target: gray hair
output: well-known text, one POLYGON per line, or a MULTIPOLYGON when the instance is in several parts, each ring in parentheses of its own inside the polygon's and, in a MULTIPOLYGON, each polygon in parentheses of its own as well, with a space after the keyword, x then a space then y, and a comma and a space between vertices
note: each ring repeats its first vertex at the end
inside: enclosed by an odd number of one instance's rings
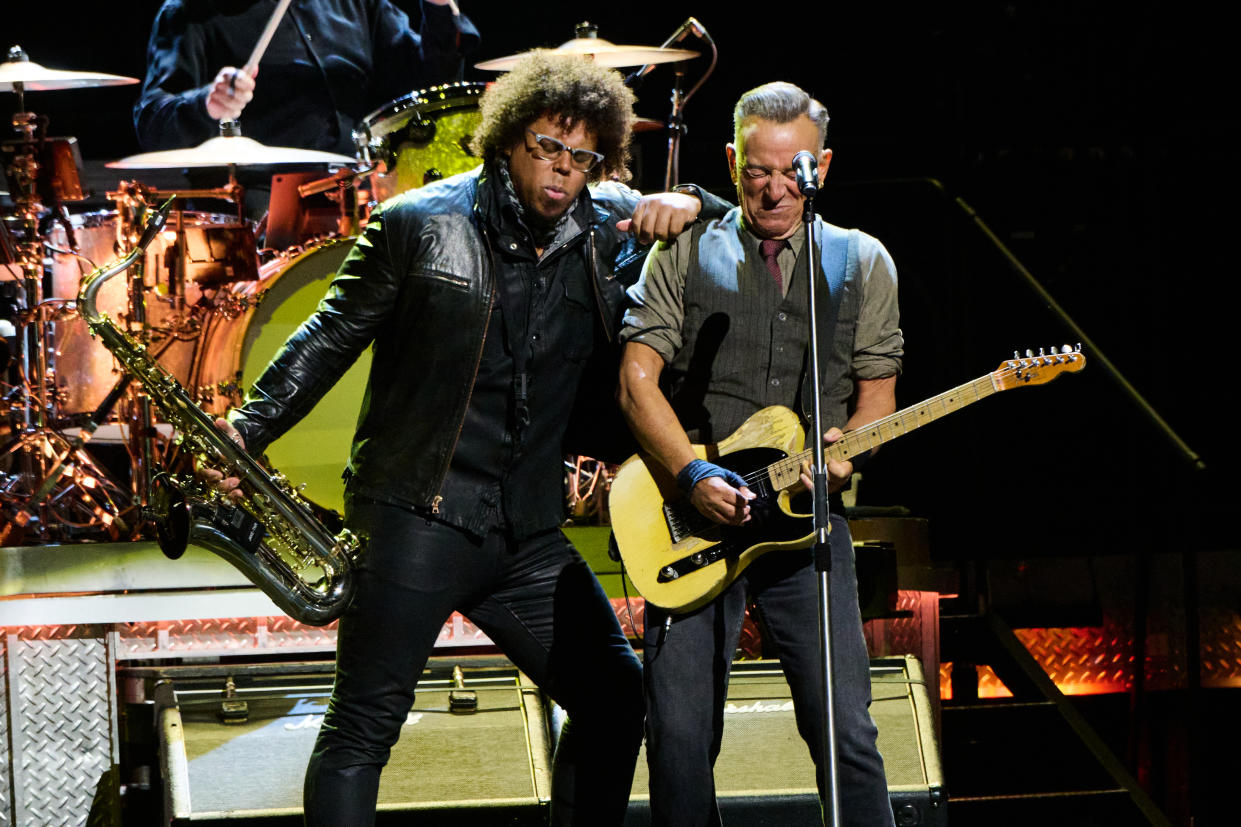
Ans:
POLYGON ((829 117, 826 108, 802 89, 793 84, 785 82, 773 82, 758 87, 743 94, 735 106, 733 116, 735 137, 739 137, 743 123, 748 119, 757 118, 777 123, 788 123, 803 115, 809 117, 818 129, 820 147, 825 145, 829 117))

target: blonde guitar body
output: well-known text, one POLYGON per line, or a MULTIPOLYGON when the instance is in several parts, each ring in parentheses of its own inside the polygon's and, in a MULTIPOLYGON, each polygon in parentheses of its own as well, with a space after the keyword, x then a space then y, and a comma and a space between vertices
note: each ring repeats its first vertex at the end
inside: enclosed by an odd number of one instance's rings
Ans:
MULTIPOLYGON (((718 526, 702 518, 680 493, 672 476, 656 463, 638 455, 625 461, 614 476, 609 495, 614 535, 632 582, 647 601, 674 612, 689 612, 715 599, 756 557, 779 548, 809 547, 813 532, 810 514, 794 514, 789 503, 790 493, 756 480, 752 490, 766 501, 745 527, 718 526)), ((765 470, 772 464, 803 451, 804 433, 796 414, 785 407, 768 407, 754 414, 738 430, 716 445, 694 445, 697 456, 746 475, 765 470)))

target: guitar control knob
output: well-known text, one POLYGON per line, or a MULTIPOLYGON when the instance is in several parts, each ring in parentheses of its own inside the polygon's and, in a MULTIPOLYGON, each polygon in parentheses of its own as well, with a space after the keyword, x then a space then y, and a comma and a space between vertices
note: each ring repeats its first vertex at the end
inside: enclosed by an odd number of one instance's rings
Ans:
POLYGON ((678 571, 673 566, 666 566, 660 571, 665 580, 675 580, 680 576, 678 571))
POLYGON ((689 556, 691 561, 695 566, 700 567, 706 565, 707 561, 706 555, 700 551, 689 556))

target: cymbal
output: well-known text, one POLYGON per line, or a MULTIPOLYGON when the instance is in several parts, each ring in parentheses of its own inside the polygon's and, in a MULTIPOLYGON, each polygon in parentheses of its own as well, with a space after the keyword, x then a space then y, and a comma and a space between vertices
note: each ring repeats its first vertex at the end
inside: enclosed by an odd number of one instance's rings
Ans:
POLYGON ((649 118, 639 117, 635 119, 632 129, 634 133, 661 130, 666 128, 666 124, 662 121, 649 118))
POLYGON ((269 147, 245 136, 216 136, 195 147, 142 153, 107 163, 106 167, 122 169, 166 168, 261 165, 305 163, 332 164, 355 164, 356 158, 329 152, 289 147, 269 147))
POLYGON ((136 84, 139 79, 103 73, 80 71, 71 71, 51 69, 27 60, 0 62, 0 91, 14 91, 14 85, 20 83, 25 91, 42 91, 136 84))
POLYGON ((591 58, 599 65, 612 68, 653 64, 686 60, 698 56, 698 52, 689 50, 658 47, 617 45, 601 38, 587 37, 567 41, 553 50, 534 50, 494 59, 475 64, 476 68, 486 70, 507 71, 523 58, 537 51, 548 51, 575 54, 591 58))

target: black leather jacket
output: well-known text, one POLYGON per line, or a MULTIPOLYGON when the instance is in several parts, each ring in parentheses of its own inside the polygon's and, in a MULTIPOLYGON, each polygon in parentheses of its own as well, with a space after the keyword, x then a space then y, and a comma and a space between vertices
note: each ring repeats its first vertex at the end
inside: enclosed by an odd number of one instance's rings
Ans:
MULTIPOLYGON (((495 287, 487 224, 479 197, 481 168, 403 194, 377 210, 339 271, 319 309, 292 336, 252 388, 244 405, 229 416, 255 454, 299 421, 338 380, 367 346, 373 345, 373 359, 348 467, 357 491, 433 510, 461 428, 480 358, 495 287)), ((637 279, 646 250, 613 226, 631 214, 639 195, 621 184, 603 183, 587 190, 596 220, 573 255, 585 255, 604 332, 611 342, 619 329, 627 285, 637 279)))

